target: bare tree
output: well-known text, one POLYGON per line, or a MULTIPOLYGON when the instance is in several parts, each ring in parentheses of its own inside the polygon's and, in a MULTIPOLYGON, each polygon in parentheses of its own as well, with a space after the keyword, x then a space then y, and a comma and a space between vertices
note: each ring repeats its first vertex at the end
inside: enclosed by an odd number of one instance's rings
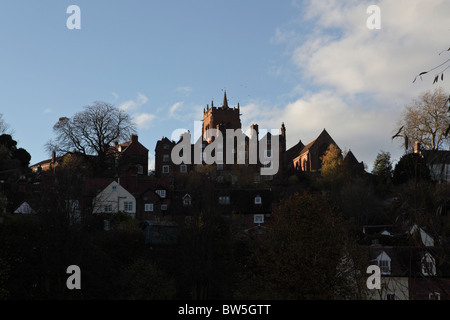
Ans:
POLYGON ((401 137, 405 139, 405 148, 407 149, 417 141, 424 148, 428 150, 438 150, 443 147, 448 146, 449 139, 446 135, 447 128, 450 128, 450 118, 448 114, 448 101, 449 97, 440 86, 432 92, 428 91, 417 99, 413 100, 413 103, 405 106, 404 112, 398 124, 399 128, 398 132, 393 138, 401 137))
POLYGON ((3 119, 3 115, 4 114, 0 113, 0 135, 3 134, 11 133, 10 130, 10 125, 4 121, 6 120, 3 119))
POLYGON ((56 134, 56 140, 47 142, 46 146, 48 150, 63 153, 75 151, 85 155, 95 155, 104 160, 108 148, 116 141, 128 139, 131 133, 135 132, 135 124, 129 115, 124 111, 119 109, 108 103, 96 101, 93 105, 86 106, 82 112, 78 112, 71 118, 61 117, 58 122, 54 125, 53 129, 56 134))

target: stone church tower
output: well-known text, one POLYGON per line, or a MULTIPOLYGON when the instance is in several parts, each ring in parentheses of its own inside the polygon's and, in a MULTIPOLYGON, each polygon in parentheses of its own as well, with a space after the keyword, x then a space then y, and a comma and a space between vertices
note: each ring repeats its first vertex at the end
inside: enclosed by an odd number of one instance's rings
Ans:
POLYGON ((203 119, 202 134, 205 138, 206 141, 210 142, 211 137, 204 135, 208 129, 218 129, 222 131, 228 129, 241 129, 240 110, 239 104, 235 107, 229 108, 227 98, 225 90, 224 95, 223 102, 221 107, 214 107, 213 101, 210 108, 208 104, 206 110, 204 108, 203 119))

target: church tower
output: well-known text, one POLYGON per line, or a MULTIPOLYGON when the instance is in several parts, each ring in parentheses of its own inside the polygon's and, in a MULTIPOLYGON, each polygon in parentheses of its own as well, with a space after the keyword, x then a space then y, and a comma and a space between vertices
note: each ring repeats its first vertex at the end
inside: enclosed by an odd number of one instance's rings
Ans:
POLYGON ((205 135, 208 129, 217 129, 222 130, 231 129, 235 130, 237 129, 241 129, 240 110, 239 104, 235 107, 229 108, 227 96, 225 90, 224 95, 223 102, 221 107, 214 107, 213 101, 210 108, 208 104, 206 110, 204 110, 203 117, 202 135, 204 136, 205 140, 210 141, 211 137, 207 134, 205 135))

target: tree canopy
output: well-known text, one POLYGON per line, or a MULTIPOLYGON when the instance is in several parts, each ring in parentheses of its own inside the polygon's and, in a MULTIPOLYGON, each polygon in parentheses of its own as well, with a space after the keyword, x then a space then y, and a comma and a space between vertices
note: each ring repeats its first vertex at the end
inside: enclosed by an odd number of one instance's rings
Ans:
POLYGON ((417 141, 422 148, 429 150, 438 150, 449 145, 449 137, 445 134, 450 125, 450 120, 448 108, 448 103, 449 95, 440 87, 431 92, 427 91, 421 95, 418 99, 414 99, 412 103, 406 106, 402 116, 398 124, 398 132, 393 138, 401 137, 405 139, 404 142, 406 149, 411 149, 417 141))
POLYGON ((75 151, 85 155, 95 155, 103 159, 109 147, 116 141, 122 141, 128 139, 135 130, 135 125, 131 117, 124 111, 110 104, 103 102, 97 101, 92 105, 85 106, 83 111, 76 113, 72 118, 64 117, 60 118, 53 128, 56 135, 56 140, 47 142, 47 150, 65 153, 75 151))

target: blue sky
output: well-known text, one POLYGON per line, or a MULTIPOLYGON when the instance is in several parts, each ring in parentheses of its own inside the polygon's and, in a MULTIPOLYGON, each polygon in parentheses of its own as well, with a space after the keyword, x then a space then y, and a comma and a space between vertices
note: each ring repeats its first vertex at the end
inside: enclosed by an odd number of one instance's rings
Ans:
POLYGON ((326 128, 342 149, 351 149, 357 158, 371 167, 379 150, 390 151, 395 161, 403 153, 399 144, 389 140, 403 107, 425 90, 433 89, 431 78, 411 84, 416 74, 433 66, 442 59, 438 53, 449 47, 450 4, 439 0, 383 1, 317 1, 233 0, 149 1, 145 0, 115 1, 7 0, 0 4, 0 112, 14 131, 14 137, 32 156, 31 164, 49 158, 44 146, 54 135, 51 128, 61 116, 70 116, 97 100, 111 103, 129 112, 137 122, 140 141, 149 149, 151 163, 157 140, 179 128, 193 129, 195 120, 202 120, 202 109, 213 100, 216 105, 221 104, 225 88, 231 106, 240 103, 244 128, 255 122, 262 128, 279 128, 283 120, 287 126, 288 148, 300 140, 306 144, 326 128), (376 3, 381 9, 381 30, 368 30, 366 7, 376 3), (81 8, 81 30, 70 30, 66 27, 67 7, 74 4, 81 8))

